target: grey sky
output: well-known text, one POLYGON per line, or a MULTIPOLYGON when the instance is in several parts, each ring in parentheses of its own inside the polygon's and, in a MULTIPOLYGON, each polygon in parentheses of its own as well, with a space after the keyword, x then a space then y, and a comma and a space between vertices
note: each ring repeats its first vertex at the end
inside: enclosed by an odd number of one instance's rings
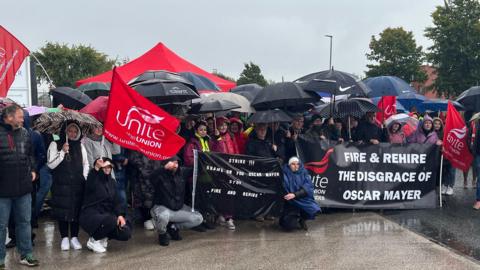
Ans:
POLYGON ((305 0, 301 1, 265 0, 214 0, 210 1, 194 0, 185 1, 139 0, 135 1, 115 0, 83 0, 79 1, 51 0, 19 0, 15 1, 3 1, 0 23, 16 36, 31 50, 39 49, 47 41, 57 41, 72 44, 89 44, 110 56, 136 58, 160 41, 179 55, 210 72, 214 69, 237 79, 245 62, 252 61, 260 66, 267 79, 281 81, 282 77, 289 81, 312 72, 328 69, 329 55, 329 40, 324 34, 333 34, 333 65, 336 69, 353 73, 363 76, 367 62, 365 55, 371 36, 379 34, 384 28, 401 26, 408 31, 413 31, 418 45, 428 47, 432 43, 423 36, 425 27, 431 26, 431 14, 437 5, 443 4, 443 0, 339 0, 323 1, 305 0))

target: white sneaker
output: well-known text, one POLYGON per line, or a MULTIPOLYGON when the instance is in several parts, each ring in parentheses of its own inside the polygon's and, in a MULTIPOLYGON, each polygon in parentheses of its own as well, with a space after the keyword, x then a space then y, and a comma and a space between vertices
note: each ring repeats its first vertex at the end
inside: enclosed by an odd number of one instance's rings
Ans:
POLYGON ((225 220, 224 216, 220 215, 217 219, 218 224, 222 226, 225 226, 226 224, 226 218, 225 220))
POLYGON ((64 251, 68 251, 70 248, 70 242, 68 237, 64 237, 61 242, 61 250, 64 251))
POLYGON ((77 237, 72 237, 70 241, 70 245, 72 246, 74 250, 81 250, 82 248, 82 246, 77 237))
POLYGON ((447 186, 443 185, 441 187, 441 194, 446 194, 447 188, 447 186))
POLYGON ((151 219, 144 222, 144 228, 147 230, 154 230, 155 228, 153 223, 151 219))
POLYGON ((90 251, 91 250, 96 253, 102 253, 106 252, 106 250, 99 241, 94 240, 92 237, 90 237, 87 243, 87 247, 90 251))
POLYGON ((228 219, 226 222, 226 227, 231 230, 235 230, 235 228, 236 228, 234 224, 233 219, 228 219))
POLYGON ((100 240, 99 241, 104 248, 106 249, 108 246, 108 238, 104 238, 100 240))
POLYGON ((453 188, 449 186, 448 188, 447 186, 446 195, 453 195, 453 188))

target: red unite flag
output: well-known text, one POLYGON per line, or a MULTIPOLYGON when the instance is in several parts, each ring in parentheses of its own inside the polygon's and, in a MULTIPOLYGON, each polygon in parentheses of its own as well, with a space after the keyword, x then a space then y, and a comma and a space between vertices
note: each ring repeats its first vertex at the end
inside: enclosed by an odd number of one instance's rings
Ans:
POLYGON ((29 55, 30 51, 19 41, 2 26, 0 24, 0 97, 5 97, 9 89, 15 78, 15 74, 20 67, 26 57, 29 55))
POLYGON ((450 161, 453 167, 460 169, 465 172, 470 168, 471 163, 473 160, 473 156, 470 152, 468 148, 468 142, 467 129, 466 125, 464 121, 459 113, 449 100, 448 105, 446 123, 444 132, 443 143, 443 153, 444 157, 450 161))
POLYGON ((158 160, 165 160, 175 155, 185 143, 184 139, 176 134, 175 132, 180 122, 175 118, 138 93, 123 81, 115 69, 114 69, 111 83, 111 87, 106 117, 104 125, 104 135, 113 142, 130 149, 138 151, 151 159, 158 160))
POLYGON ((396 114, 396 97, 394 96, 384 96, 378 101, 378 105, 377 105, 380 110, 381 111, 376 113, 376 118, 378 122, 383 124, 384 120, 388 119, 391 116, 396 114))

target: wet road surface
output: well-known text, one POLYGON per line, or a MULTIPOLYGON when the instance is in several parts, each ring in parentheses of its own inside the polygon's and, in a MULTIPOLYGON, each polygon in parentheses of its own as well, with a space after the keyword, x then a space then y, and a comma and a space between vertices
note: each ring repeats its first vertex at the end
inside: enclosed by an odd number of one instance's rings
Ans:
MULTIPOLYGON (((162 247, 157 244, 156 232, 146 231, 139 227, 135 230, 133 238, 128 243, 110 241, 107 254, 95 254, 85 249, 86 236, 82 231, 80 238, 85 248, 80 251, 60 251, 59 235, 54 223, 50 221, 42 221, 38 230, 35 251, 36 256, 41 260, 41 265, 38 269, 127 269, 131 270, 150 269, 480 269, 478 262, 458 254, 410 231, 399 225, 375 213, 368 212, 352 213, 338 213, 321 215, 315 221, 309 222, 309 232, 300 231, 292 233, 283 233, 272 222, 237 221, 237 231, 232 231, 222 228, 204 233, 189 231, 183 232, 184 241, 173 242, 167 247, 162 247)), ((7 254, 7 269, 27 269, 18 264, 18 256, 15 251, 9 250, 7 254)))
POLYGON ((383 215, 389 219, 396 222, 401 225, 430 239, 455 250, 464 255, 480 260, 480 211, 472 208, 475 198, 476 189, 471 186, 471 174, 469 179, 467 189, 463 189, 463 175, 457 170, 456 177, 456 182, 453 196, 443 196, 443 207, 435 209, 413 210, 384 211, 383 215))

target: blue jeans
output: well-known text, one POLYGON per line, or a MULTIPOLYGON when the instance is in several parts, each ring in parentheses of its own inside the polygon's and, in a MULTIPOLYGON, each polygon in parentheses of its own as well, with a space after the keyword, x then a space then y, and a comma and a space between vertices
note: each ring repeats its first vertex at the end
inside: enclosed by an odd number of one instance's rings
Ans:
POLYGON ((126 194, 127 180, 125 170, 119 170, 115 172, 115 175, 117 183, 117 191, 121 200, 122 204, 122 205, 126 210, 127 206, 127 199, 126 194))
POLYGON ((40 169, 39 171, 40 177, 40 185, 38 190, 36 194, 36 199, 35 203, 34 216, 37 218, 40 214, 44 201, 51 187, 52 183, 52 176, 50 170, 45 163, 40 169))
POLYGON ((480 201, 480 184, 479 182, 480 178, 480 174, 478 172, 480 172, 480 155, 476 155, 473 162, 474 162, 475 170, 477 171, 477 183, 476 196, 476 200, 479 201, 480 201))
POLYGON ((6 230, 8 223, 11 209, 12 210, 15 222, 16 246, 18 251, 22 257, 32 254, 33 251, 31 239, 31 194, 29 193, 20 197, 6 198, 0 198, 0 263, 4 262, 6 254, 5 248, 6 234, 6 230))

